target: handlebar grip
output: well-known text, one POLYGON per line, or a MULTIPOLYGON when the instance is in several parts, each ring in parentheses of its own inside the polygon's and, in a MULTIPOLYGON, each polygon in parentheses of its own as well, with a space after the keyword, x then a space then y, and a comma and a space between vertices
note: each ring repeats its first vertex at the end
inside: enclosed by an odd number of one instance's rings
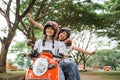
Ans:
POLYGON ((53 57, 58 58, 63 58, 63 56, 57 55, 53 55, 53 57))

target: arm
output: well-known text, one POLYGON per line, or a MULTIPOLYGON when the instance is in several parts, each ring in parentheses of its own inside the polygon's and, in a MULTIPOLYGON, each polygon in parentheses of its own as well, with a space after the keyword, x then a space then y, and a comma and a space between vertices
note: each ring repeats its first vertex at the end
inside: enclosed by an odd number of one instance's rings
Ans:
POLYGON ((31 23, 33 24, 38 28, 43 31, 44 28, 42 24, 39 23, 34 20, 33 21, 32 14, 28 13, 27 15, 31 23))
POLYGON ((58 50, 60 55, 64 56, 62 57, 65 58, 69 56, 69 54, 67 52, 66 46, 64 42, 60 41, 58 42, 60 43, 58 49, 60 50, 58 50))
POLYGON ((76 46, 73 46, 73 50, 75 50, 81 52, 85 54, 92 55, 96 53, 95 51, 89 52, 83 49, 76 46))

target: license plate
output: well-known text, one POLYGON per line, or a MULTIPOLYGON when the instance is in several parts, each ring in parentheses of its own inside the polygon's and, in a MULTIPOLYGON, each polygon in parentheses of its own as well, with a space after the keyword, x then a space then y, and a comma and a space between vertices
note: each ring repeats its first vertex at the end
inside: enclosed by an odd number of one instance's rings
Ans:
POLYGON ((49 79, 26 79, 29 80, 51 80, 49 79))

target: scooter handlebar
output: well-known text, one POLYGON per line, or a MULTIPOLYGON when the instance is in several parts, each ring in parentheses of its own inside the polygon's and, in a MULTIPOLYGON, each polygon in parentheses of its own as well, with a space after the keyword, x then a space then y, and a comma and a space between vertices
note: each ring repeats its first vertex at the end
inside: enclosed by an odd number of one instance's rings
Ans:
POLYGON ((53 55, 53 57, 58 58, 63 58, 64 56, 64 55, 60 53, 59 55, 53 55))

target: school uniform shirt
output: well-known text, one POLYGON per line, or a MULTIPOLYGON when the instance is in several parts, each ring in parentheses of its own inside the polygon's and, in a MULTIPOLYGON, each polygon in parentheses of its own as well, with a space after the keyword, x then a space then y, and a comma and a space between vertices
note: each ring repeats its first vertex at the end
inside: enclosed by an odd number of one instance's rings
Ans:
POLYGON ((41 39, 39 40, 35 43, 35 45, 34 49, 38 49, 36 50, 40 53, 44 51, 42 50, 47 50, 51 51, 54 55, 58 55, 59 53, 63 53, 63 55, 66 51, 66 47, 64 43, 59 41, 54 40, 54 49, 53 46, 52 48, 53 44, 52 40, 47 41, 46 39, 44 47, 43 45, 43 40, 41 39))

